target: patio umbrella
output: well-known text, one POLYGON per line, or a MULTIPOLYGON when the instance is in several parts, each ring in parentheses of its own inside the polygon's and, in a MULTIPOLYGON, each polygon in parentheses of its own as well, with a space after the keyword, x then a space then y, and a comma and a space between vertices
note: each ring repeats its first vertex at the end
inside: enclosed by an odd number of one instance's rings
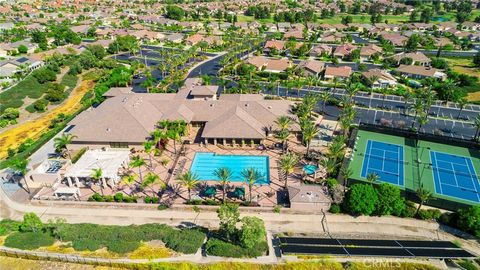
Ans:
POLYGON ((212 186, 208 186, 205 191, 205 195, 209 197, 211 197, 215 196, 217 192, 216 188, 212 186))
POLYGON ((236 187, 234 191, 234 195, 239 198, 244 198, 245 194, 245 188, 241 187, 236 187))

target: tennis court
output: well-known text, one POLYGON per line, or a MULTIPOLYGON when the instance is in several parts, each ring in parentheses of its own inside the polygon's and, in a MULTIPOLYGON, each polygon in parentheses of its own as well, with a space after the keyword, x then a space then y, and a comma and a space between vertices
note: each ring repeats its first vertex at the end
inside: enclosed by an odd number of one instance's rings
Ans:
POLYGON ((479 181, 473 165, 472 161, 469 157, 459 156, 442 152, 430 151, 430 156, 432 163, 433 179, 434 177, 435 189, 436 193, 473 202, 480 202, 480 197, 479 193, 480 189, 479 181))
POLYGON ((378 175, 380 181, 400 186, 404 186, 404 155, 403 146, 394 144, 371 140, 368 140, 366 149, 363 155, 364 156, 361 176, 365 178, 371 173, 378 175))

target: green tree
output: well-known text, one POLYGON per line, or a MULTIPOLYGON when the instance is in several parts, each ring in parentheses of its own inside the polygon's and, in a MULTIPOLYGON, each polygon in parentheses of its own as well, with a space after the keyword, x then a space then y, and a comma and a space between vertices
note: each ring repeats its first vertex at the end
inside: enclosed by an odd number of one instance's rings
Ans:
POLYGON ((28 52, 28 48, 24 45, 22 45, 24 44, 20 45, 17 49, 20 54, 26 54, 28 52))
POLYGON ((376 213, 379 215, 392 215, 399 216, 402 212, 405 207, 405 203, 403 197, 401 196, 401 192, 399 188, 393 185, 387 183, 383 183, 377 187, 378 200, 376 207, 376 213))
POLYGON ((432 192, 426 189, 422 186, 417 189, 416 194, 419 200, 419 204, 417 210, 416 209, 416 214, 417 216, 421 208, 432 196, 432 192))
POLYGON ((38 232, 42 230, 43 228, 43 224, 40 219, 35 213, 32 212, 24 214, 22 223, 20 225, 19 230, 23 232, 38 232))
POLYGON ((243 217, 242 220, 242 227, 240 233, 240 240, 243 246, 249 249, 253 248, 265 240, 266 236, 266 232, 264 223, 262 219, 255 217, 243 217))
POLYGON ((476 205, 465 209, 460 209, 458 212, 457 226, 461 229, 468 232, 473 234, 478 237, 480 237, 480 206, 476 205))
POLYGON ((189 170, 189 171, 186 172, 182 174, 178 177, 180 184, 186 188, 187 188, 188 194, 188 199, 190 202, 191 198, 191 190, 195 188, 198 184, 198 180, 199 178, 197 174, 189 170))
MULTIPOLYGON (((93 168, 90 177, 96 182, 102 181, 101 185, 102 189, 107 187, 106 186, 105 178, 103 178, 103 170, 100 168, 93 168)), ((103 193, 103 190, 102 191, 103 193)))
POLYGON ((19 173, 24 181, 27 188, 28 193, 30 193, 30 189, 29 189, 27 181, 25 177, 26 173, 27 173, 27 169, 29 161, 26 159, 16 159, 12 161, 10 165, 10 168, 19 173))
POLYGON ((142 172, 141 169, 143 165, 144 167, 146 163, 144 159, 138 155, 137 155, 133 157, 129 165, 130 167, 134 168, 138 168, 138 174, 140 178, 140 181, 143 182, 142 172))
POLYGON ((295 167, 299 160, 298 156, 296 154, 292 153, 288 153, 281 156, 279 160, 278 159, 278 164, 280 168, 284 175, 284 188, 286 189, 288 186, 288 178, 289 174, 293 173, 295 167))
POLYGON ((302 137, 303 141, 306 145, 307 149, 306 150, 306 156, 309 156, 310 145, 313 138, 315 138, 315 136, 317 136, 320 131, 317 126, 313 123, 309 121, 304 122, 303 126, 302 124, 301 127, 302 137))
POLYGON ((249 190, 249 200, 251 203, 252 199, 252 191, 253 185, 254 185, 263 177, 259 171, 254 168, 245 168, 241 173, 242 177, 243 177, 245 182, 248 186, 249 190))
POLYGON ((70 154, 67 150, 67 145, 71 144, 71 142, 78 136, 71 134, 67 133, 63 133, 61 136, 54 138, 54 146, 57 152, 61 152, 65 151, 67 152, 70 159, 71 159, 70 154))
POLYGON ((473 125, 476 129, 474 137, 474 140, 478 140, 480 132, 480 113, 479 116, 478 114, 474 120, 474 124, 473 125))
POLYGON ((174 20, 181 21, 185 16, 185 12, 181 7, 174 5, 168 5, 166 8, 166 17, 174 20))
POLYGON ((375 206, 377 205, 378 197, 376 192, 372 185, 366 184, 354 184, 346 194, 345 205, 345 209, 350 213, 354 215, 371 215, 375 210, 375 206))
POLYGON ((222 202, 225 202, 226 190, 227 185, 230 183, 230 180, 232 176, 232 172, 229 168, 225 167, 221 168, 219 168, 214 171, 214 175, 221 180, 219 182, 222 187, 222 202))
POLYGON ((239 216, 240 218, 239 205, 230 203, 226 203, 221 205, 217 211, 218 217, 220 221, 220 231, 225 237, 228 241, 232 241, 234 236, 235 236, 237 231, 236 225, 240 220, 239 216))

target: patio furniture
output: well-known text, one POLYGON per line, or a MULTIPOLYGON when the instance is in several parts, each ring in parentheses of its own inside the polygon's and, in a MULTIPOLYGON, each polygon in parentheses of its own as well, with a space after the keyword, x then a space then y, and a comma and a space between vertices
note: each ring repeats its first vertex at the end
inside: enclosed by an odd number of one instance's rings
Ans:
POLYGON ((240 199, 244 199, 245 195, 245 188, 241 187, 236 187, 233 194, 234 194, 235 197, 240 199))
POLYGON ((204 195, 208 197, 212 197, 216 195, 217 191, 215 187, 211 186, 207 186, 207 187, 204 192, 204 195))

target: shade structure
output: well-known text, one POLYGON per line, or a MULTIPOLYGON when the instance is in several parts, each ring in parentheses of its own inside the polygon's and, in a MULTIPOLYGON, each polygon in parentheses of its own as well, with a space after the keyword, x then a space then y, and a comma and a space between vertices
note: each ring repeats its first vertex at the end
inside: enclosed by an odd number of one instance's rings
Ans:
POLYGON ((217 191, 215 187, 211 186, 208 186, 205 191, 205 196, 211 197, 216 195, 217 191))

